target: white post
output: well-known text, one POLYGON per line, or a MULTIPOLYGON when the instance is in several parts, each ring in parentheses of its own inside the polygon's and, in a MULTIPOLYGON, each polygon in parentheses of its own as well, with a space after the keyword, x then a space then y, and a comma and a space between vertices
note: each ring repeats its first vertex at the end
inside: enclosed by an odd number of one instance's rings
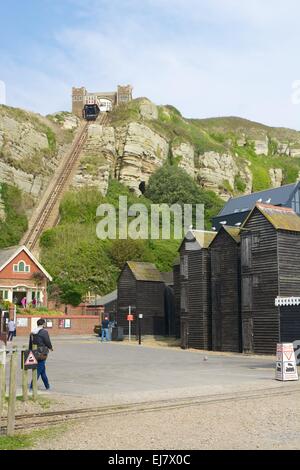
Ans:
MULTIPOLYGON (((131 340, 131 320, 129 320, 129 343, 131 340)), ((131 315, 131 306, 129 306, 129 315, 131 315)))

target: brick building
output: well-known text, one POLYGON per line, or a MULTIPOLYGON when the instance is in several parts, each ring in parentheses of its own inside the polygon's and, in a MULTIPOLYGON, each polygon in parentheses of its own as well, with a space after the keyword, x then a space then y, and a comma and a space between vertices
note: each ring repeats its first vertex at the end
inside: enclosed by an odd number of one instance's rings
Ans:
POLYGON ((21 305, 21 300, 26 296, 28 306, 35 298, 38 304, 47 306, 47 282, 53 280, 49 274, 32 254, 25 246, 15 246, 0 250, 0 297, 5 300, 21 305))
POLYGON ((117 91, 113 92, 88 92, 84 86, 79 88, 73 87, 72 90, 72 113, 76 115, 81 118, 83 109, 85 104, 93 104, 97 98, 103 106, 104 110, 108 111, 112 109, 119 104, 126 103, 132 100, 132 85, 120 86, 117 87, 117 91))

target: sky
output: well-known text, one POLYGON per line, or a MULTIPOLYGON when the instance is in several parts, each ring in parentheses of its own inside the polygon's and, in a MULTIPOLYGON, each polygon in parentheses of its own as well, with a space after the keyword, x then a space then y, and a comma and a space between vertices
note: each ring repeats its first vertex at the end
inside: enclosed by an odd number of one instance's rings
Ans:
POLYGON ((5 82, 7 105, 19 107, 44 114, 71 109, 71 86, 84 86, 90 91, 114 91, 118 84, 132 84, 134 97, 145 96, 158 104, 173 104, 187 117, 201 118, 221 116, 238 116, 275 126, 291 127, 300 130, 300 30, 299 26, 300 0, 35 0, 0 0, 0 97, 5 82))

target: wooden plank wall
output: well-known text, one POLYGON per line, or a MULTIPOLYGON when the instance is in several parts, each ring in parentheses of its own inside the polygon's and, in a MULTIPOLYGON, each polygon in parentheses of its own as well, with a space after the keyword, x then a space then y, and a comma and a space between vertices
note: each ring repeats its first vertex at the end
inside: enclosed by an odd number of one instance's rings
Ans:
POLYGON ((180 283, 180 264, 175 264, 173 268, 174 284, 174 288, 175 308, 175 334, 176 338, 180 338, 180 308, 180 288, 181 290, 180 283))
POLYGON ((242 280, 242 314, 244 351, 262 354, 272 354, 276 353, 276 343, 279 342, 279 315, 274 303, 278 293, 278 268, 277 245, 277 234, 275 229, 257 209, 255 209, 243 228, 249 231, 242 231, 241 238, 241 256, 242 264, 241 268, 242 280), (247 350, 245 346, 252 343, 252 351, 247 350), (252 327, 248 328, 250 319, 252 327), (252 334, 252 338, 247 337, 252 334))
POLYGON ((212 349, 216 351, 220 351, 241 352, 241 323, 240 300, 240 248, 238 243, 222 228, 211 245, 211 278, 212 300, 212 349))
POLYGON ((210 285, 210 252, 206 249, 202 249, 189 251, 185 249, 185 243, 183 243, 180 253, 181 265, 181 274, 180 278, 181 288, 181 298, 186 297, 181 306, 181 314, 183 321, 188 329, 188 344, 182 344, 182 347, 186 347, 198 349, 211 349, 211 308, 210 285), (187 271, 183 273, 184 270, 183 265, 186 265, 187 271), (185 256, 187 261, 184 261, 185 256), (185 309, 182 308, 185 304, 185 309))

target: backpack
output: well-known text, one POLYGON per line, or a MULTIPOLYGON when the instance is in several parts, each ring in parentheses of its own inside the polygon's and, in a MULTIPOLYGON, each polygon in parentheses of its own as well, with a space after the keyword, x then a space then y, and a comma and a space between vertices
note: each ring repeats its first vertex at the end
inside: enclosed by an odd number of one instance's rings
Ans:
POLYGON ((35 334, 31 333, 30 336, 32 345, 37 345, 37 349, 35 350, 34 351, 34 355, 38 362, 39 361, 46 360, 48 356, 49 351, 48 347, 40 343, 43 343, 42 338, 38 338, 39 334, 40 333, 35 334))

